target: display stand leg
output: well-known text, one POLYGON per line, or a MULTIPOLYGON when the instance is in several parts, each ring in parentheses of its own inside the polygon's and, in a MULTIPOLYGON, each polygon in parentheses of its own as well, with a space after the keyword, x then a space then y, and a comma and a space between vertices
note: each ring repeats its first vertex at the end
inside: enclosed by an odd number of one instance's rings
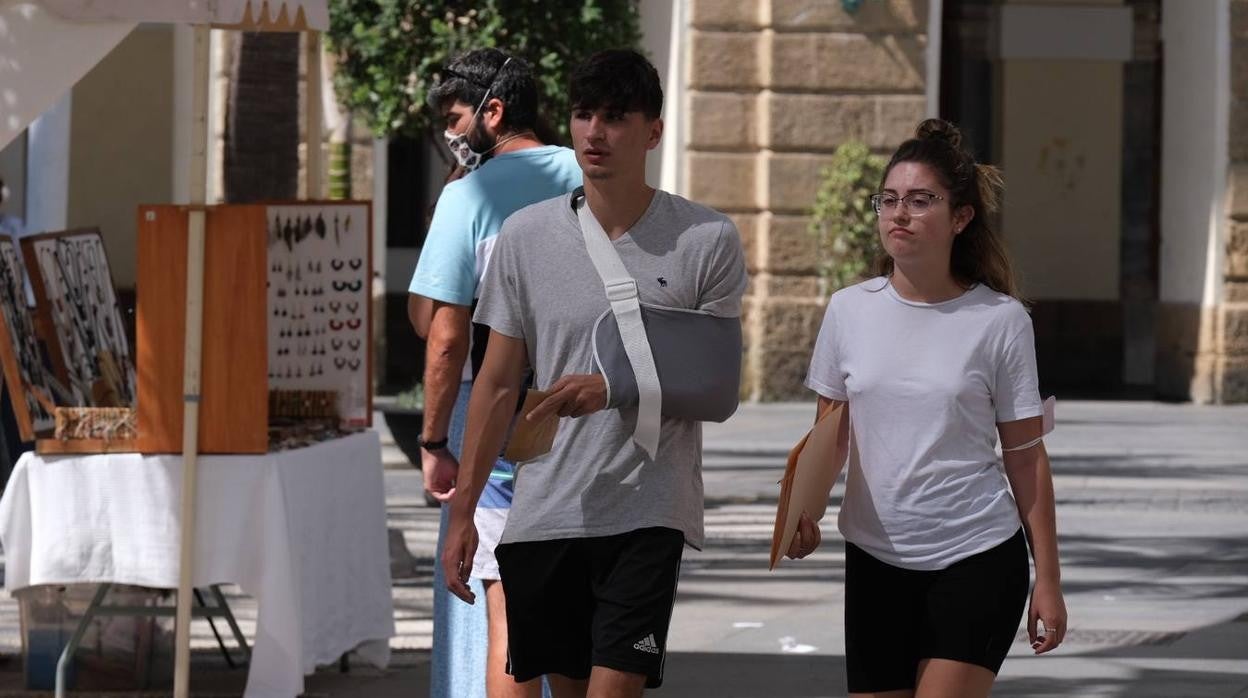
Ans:
POLYGON ((65 698, 66 684, 66 674, 73 657, 91 621, 100 607, 104 598, 112 585, 108 583, 101 583, 98 588, 96 593, 76 628, 69 642, 63 650, 56 667, 55 686, 55 698, 65 698))
MULTIPOLYGON (((228 649, 225 645, 224 640, 219 632, 211 615, 206 618, 220 650, 229 668, 234 669, 236 665, 228 649)), ((210 609, 211 607, 206 602, 201 591, 196 588, 194 594, 199 605, 204 609, 210 609)))
MULTIPOLYGON (((171 617, 176 615, 177 609, 164 606, 145 606, 103 605, 106 594, 114 587, 112 583, 102 583, 77 626, 68 645, 64 649, 57 663, 56 684, 56 698, 64 698, 67 680, 66 675, 71 662, 91 621, 101 617, 171 617)), ((208 619, 229 667, 234 668, 238 667, 213 622, 212 618, 224 618, 231 628, 240 649, 249 665, 251 656, 251 650, 218 584, 209 588, 216 600, 216 605, 209 606, 198 589, 193 590, 194 597, 199 600, 200 608, 192 609, 192 617, 208 619)))
POLYGON ((216 600, 217 607, 220 609, 230 628, 239 647, 242 651, 249 664, 251 656, 251 651, 246 639, 239 626, 219 585, 212 585, 210 589, 216 600))

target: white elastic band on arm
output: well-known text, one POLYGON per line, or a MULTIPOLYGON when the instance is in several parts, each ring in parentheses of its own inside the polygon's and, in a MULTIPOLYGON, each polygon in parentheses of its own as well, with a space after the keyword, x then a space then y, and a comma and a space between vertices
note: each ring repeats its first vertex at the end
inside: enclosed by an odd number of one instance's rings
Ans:
POLYGON ((1040 436, 1022 445, 1010 448, 1002 448, 1003 452, 1013 452, 1026 450, 1042 442, 1044 437, 1040 436))
POLYGON ((642 318, 637 284, 624 265, 607 234, 593 215, 584 199, 580 197, 576 207, 587 251, 602 281, 619 329, 624 348, 635 377, 639 398, 637 420, 633 436, 634 441, 653 459, 659 445, 662 403, 661 390, 655 363, 642 318))
POLYGON ((1043 402, 1042 425, 1042 435, 1032 440, 1021 445, 1009 448, 1002 448, 1002 452, 1014 452, 1026 450, 1042 442, 1044 438, 1048 433, 1052 432, 1055 426, 1055 397, 1051 396, 1043 402))

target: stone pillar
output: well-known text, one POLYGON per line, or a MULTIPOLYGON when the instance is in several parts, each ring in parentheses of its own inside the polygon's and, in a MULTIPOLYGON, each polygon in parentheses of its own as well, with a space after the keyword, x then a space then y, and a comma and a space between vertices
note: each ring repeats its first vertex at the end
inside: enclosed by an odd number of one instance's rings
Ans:
POLYGON ((742 233, 751 279, 744 316, 746 351, 743 398, 767 401, 810 398, 802 384, 826 302, 817 273, 817 251, 807 227, 821 171, 838 145, 852 137, 884 152, 906 139, 925 114, 927 1, 923 0, 873 0, 848 14, 839 1, 769 0, 692 0, 689 14, 687 163, 684 189, 690 198, 729 213, 742 233))
POLYGON ((1217 342, 1214 348, 1220 361, 1214 384, 1214 399, 1221 403, 1248 403, 1248 0, 1231 0, 1231 91, 1229 127, 1229 155, 1231 174, 1228 184, 1229 220, 1225 228, 1227 235, 1223 301, 1216 325, 1217 342))
POLYGON ((1202 403, 1248 402, 1248 0, 1223 0, 1195 5, 1169 0, 1162 13, 1167 45, 1163 125, 1161 295, 1158 317, 1157 389, 1160 395, 1202 403))

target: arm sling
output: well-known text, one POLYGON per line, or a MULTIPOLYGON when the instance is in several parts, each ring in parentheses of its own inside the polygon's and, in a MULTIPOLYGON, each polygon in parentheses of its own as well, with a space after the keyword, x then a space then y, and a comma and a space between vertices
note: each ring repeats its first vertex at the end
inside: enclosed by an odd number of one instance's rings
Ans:
POLYGON ((588 208, 583 196, 573 196, 588 255, 601 279, 611 308, 596 320, 592 335, 595 368, 605 377, 609 408, 637 406, 637 421, 632 439, 653 459, 659 443, 661 417, 722 422, 735 412, 739 399, 742 347, 741 323, 738 317, 722 317, 700 310, 641 303, 637 283, 625 267, 607 234, 588 208))

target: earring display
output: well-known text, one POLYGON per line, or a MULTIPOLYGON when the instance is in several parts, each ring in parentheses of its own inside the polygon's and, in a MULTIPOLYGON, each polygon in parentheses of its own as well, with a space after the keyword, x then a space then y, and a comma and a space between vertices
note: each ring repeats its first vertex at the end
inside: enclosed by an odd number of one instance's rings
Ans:
POLYGON ((4 381, 11 398, 21 438, 26 442, 35 439, 37 433, 49 431, 55 427, 52 403, 56 391, 54 378, 46 367, 42 357, 35 327, 35 318, 26 301, 26 279, 16 244, 11 236, 0 236, 0 312, 3 316, 3 322, 0 326, 0 360, 3 364, 4 381))
POLYGON ((336 407, 342 426, 355 427, 371 425, 371 334, 371 212, 368 202, 320 202, 304 204, 266 206, 268 238, 268 352, 270 389, 283 395, 336 395, 336 407))
POLYGON ((136 379, 134 365, 116 296, 103 240, 98 230, 89 229, 38 235, 26 238, 21 243, 34 288, 38 307, 53 330, 46 339, 54 372, 59 380, 68 387, 77 406, 117 407, 135 405, 136 379))

